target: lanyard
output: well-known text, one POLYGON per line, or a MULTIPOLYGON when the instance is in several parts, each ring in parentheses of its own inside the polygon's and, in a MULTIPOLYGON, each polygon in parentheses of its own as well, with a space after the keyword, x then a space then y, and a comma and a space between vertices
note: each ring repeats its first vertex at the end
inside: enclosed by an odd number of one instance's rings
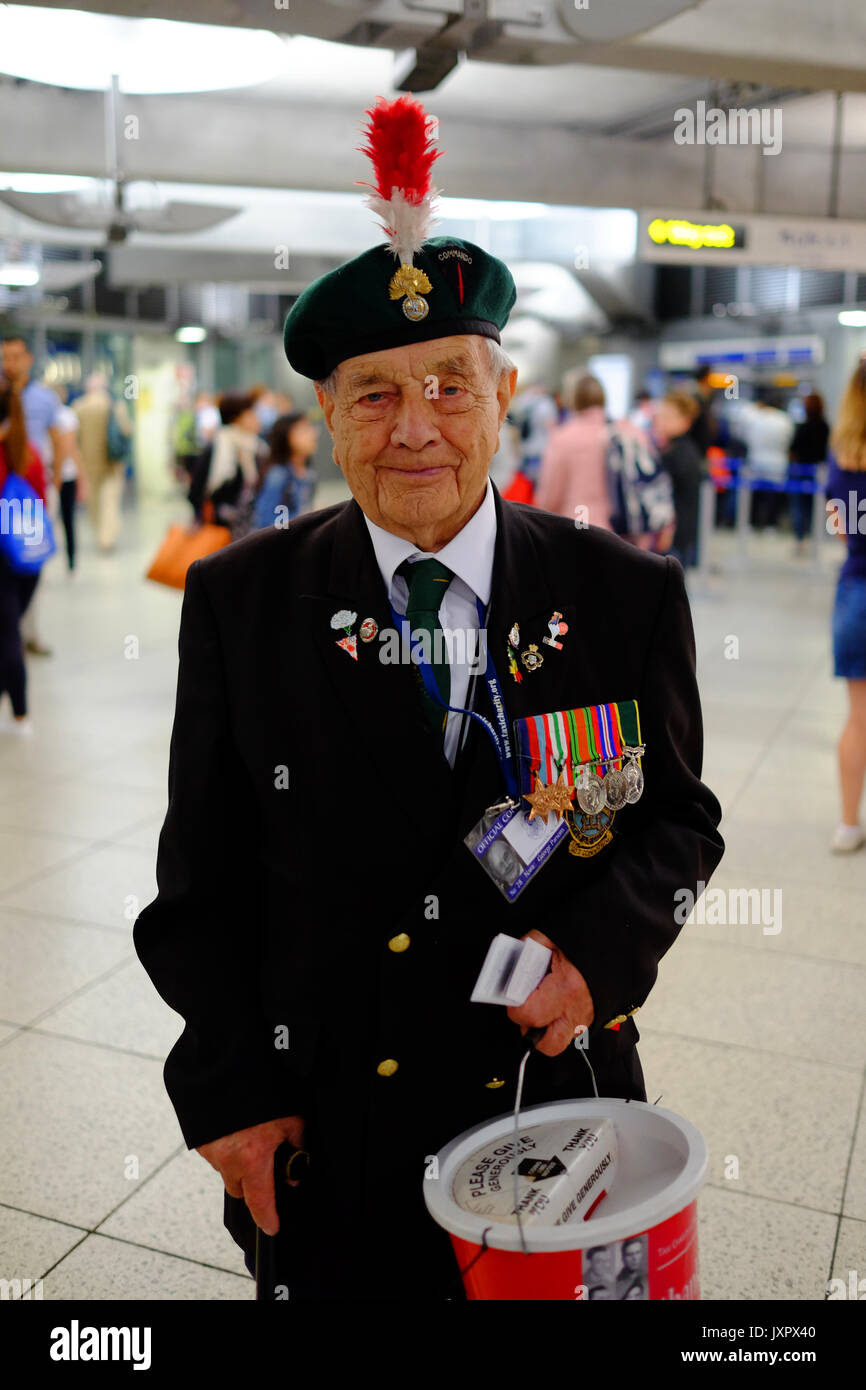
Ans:
MULTIPOLYGON (((421 658, 416 661, 427 694, 446 710, 469 715, 484 727, 494 745, 509 797, 519 804, 520 796, 515 761, 504 702, 498 677, 494 667, 487 643, 485 642, 486 665, 484 675, 496 721, 497 728, 483 715, 463 707, 447 705, 442 699, 430 664, 421 658)), ((398 615, 393 605, 389 605, 395 624, 405 642, 408 619, 404 616, 398 615)), ((480 631, 484 631, 485 613, 481 600, 475 599, 480 631)))

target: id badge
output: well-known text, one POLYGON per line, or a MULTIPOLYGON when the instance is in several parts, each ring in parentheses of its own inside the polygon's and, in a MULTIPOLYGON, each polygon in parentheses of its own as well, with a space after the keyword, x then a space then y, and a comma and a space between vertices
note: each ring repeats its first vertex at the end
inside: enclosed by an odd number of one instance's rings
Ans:
POLYGON ((514 902, 557 847, 568 834, 568 825, 554 816, 529 819, 519 805, 506 805, 504 809, 497 806, 489 808, 463 841, 508 902, 514 902))

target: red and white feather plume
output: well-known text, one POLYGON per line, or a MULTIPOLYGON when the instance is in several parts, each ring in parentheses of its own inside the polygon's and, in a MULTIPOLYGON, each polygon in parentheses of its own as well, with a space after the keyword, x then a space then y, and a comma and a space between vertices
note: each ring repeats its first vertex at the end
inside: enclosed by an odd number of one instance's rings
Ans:
POLYGON ((379 97, 375 106, 365 111, 370 120, 364 131, 368 143, 359 149, 371 159, 376 177, 375 184, 361 182, 359 186, 373 189, 363 202, 382 219, 382 225, 392 250, 402 264, 411 265, 414 254, 420 250, 427 239, 434 220, 433 200, 440 192, 431 185, 432 165, 442 152, 436 149, 432 134, 435 124, 420 102, 406 95, 391 100, 379 97))

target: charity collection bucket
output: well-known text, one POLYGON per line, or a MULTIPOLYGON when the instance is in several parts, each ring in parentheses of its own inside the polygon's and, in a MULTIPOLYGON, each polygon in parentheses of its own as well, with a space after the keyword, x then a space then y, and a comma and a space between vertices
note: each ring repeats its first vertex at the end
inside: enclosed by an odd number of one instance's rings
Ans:
POLYGON ((437 1154, 438 1177, 423 1184, 428 1213, 450 1236, 469 1300, 699 1300, 697 1200, 707 1169, 707 1145, 695 1126, 671 1111, 642 1102, 599 1098, 551 1103, 528 1108, 520 1113, 519 1141, 516 1145, 513 1113, 464 1131, 437 1154), (600 1178, 587 1218, 546 1225, 523 1221, 521 1231, 513 1216, 507 1221, 466 1208, 465 1186, 460 1187, 463 1204, 455 1196, 455 1183, 464 1183, 464 1175, 500 1169, 503 1191, 524 1143, 532 1145, 530 1167, 538 1178, 566 1168, 554 1152, 547 1154, 544 1135, 563 1135, 563 1121, 576 1127, 576 1134, 611 1135, 612 1179, 600 1178))

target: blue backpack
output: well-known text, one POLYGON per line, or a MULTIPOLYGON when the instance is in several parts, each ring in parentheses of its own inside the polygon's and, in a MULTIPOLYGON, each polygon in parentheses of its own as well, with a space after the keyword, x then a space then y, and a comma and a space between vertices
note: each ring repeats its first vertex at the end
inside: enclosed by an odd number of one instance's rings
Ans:
POLYGON ((13 572, 31 575, 37 573, 45 562, 54 554, 57 548, 51 523, 44 503, 24 477, 10 470, 0 498, 0 552, 13 572))

